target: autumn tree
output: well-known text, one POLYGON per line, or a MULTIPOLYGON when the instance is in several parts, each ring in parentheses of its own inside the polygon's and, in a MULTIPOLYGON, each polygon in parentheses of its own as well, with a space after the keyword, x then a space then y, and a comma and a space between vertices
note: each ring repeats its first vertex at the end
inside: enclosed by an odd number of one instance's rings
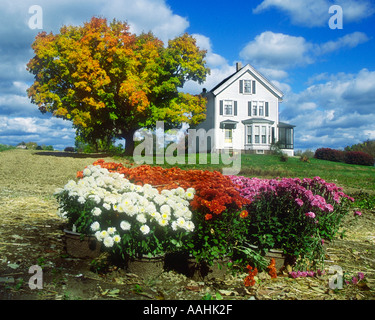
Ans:
POLYGON ((94 17, 82 26, 63 26, 58 34, 42 32, 38 34, 32 45, 35 55, 28 63, 27 68, 34 76, 35 81, 27 91, 32 103, 36 104, 42 113, 50 112, 55 116, 72 121, 77 133, 86 141, 94 144, 99 140, 109 140, 115 138, 126 138, 126 154, 132 154, 134 147, 133 135, 139 128, 154 128, 157 121, 163 121, 166 129, 179 126, 184 122, 194 126, 205 119, 205 101, 204 97, 184 93, 179 90, 189 79, 203 84, 209 71, 205 64, 205 51, 199 49, 194 38, 186 33, 170 41, 167 46, 150 32, 138 35, 132 34, 127 23, 114 20, 108 24, 106 19, 94 17))

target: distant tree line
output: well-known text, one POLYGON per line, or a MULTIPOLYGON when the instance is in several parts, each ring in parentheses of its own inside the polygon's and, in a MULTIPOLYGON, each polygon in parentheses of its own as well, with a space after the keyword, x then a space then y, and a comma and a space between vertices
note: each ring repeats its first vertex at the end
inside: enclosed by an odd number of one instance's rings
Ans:
POLYGON ((24 141, 17 144, 18 149, 19 148, 23 148, 22 147, 26 149, 35 150, 39 150, 54 151, 54 149, 52 145, 47 145, 49 146, 42 144, 43 145, 39 145, 35 142, 29 142, 25 143, 24 141))

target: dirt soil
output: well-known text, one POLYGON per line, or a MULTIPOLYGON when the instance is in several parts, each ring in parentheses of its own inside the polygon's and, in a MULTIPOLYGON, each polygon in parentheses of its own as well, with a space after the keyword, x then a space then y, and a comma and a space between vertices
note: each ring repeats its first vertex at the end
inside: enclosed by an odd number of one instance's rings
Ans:
MULTIPOLYGON (((108 265, 105 258, 95 260, 97 265, 106 266, 106 271, 102 273, 95 272, 92 266, 93 259, 80 259, 69 256, 66 251, 63 230, 65 222, 56 215, 57 203, 53 195, 55 189, 64 186, 69 179, 74 179, 77 171, 92 163, 102 156, 87 157, 66 153, 46 153, 27 150, 13 150, 0 153, 0 300, 189 300, 215 299, 256 300, 375 300, 375 210, 365 211, 357 220, 349 214, 343 226, 346 232, 345 239, 338 239, 327 245, 326 274, 319 277, 292 279, 285 273, 272 280, 267 273, 259 273, 257 284, 252 287, 245 287, 243 281, 246 274, 232 275, 228 273, 201 279, 191 278, 174 271, 162 271, 151 276, 145 273, 130 272, 125 268, 108 265), (329 282, 332 277, 328 272, 330 266, 339 266, 344 271, 346 280, 363 271, 366 280, 355 284, 344 285, 343 289, 330 290, 329 282), (35 264, 42 268, 42 288, 30 289, 29 280, 35 273, 29 273, 29 268, 35 264)), ((114 159, 102 157, 110 162, 114 159)))

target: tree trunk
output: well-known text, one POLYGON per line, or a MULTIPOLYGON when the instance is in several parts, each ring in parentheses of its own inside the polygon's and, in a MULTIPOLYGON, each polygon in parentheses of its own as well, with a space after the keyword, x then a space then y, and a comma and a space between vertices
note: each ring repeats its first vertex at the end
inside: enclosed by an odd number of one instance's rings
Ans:
POLYGON ((134 134, 136 131, 136 129, 132 129, 130 130, 122 135, 122 136, 126 141, 125 146, 125 150, 124 155, 129 156, 133 156, 134 148, 135 148, 134 139, 134 134))

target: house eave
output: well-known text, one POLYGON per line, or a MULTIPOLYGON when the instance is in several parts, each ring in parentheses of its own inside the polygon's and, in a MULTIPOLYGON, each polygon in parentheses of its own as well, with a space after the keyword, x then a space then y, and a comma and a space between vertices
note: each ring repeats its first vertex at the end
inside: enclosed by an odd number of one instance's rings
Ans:
POLYGON ((245 125, 249 124, 253 124, 257 123, 258 124, 260 123, 272 125, 276 122, 268 119, 260 118, 250 118, 248 119, 240 121, 245 125))
POLYGON ((274 86, 271 81, 266 78, 266 77, 256 70, 248 63, 246 66, 237 71, 233 74, 225 79, 220 83, 212 89, 210 91, 214 96, 218 95, 230 85, 237 80, 247 72, 248 72, 258 81, 267 87, 270 91, 272 93, 279 99, 281 103, 284 95, 283 92, 274 86))

